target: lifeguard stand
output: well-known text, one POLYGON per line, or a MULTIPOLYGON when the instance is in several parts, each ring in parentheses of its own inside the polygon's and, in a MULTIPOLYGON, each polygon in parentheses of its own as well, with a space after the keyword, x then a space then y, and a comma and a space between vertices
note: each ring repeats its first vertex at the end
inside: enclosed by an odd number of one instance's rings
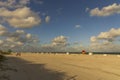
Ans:
POLYGON ((84 50, 82 50, 82 54, 86 54, 86 51, 84 50))

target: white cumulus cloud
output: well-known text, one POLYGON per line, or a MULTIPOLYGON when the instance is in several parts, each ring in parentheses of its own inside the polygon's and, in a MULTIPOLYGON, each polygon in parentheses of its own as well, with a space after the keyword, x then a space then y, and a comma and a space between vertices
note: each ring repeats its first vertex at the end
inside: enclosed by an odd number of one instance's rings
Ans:
POLYGON ((80 25, 75 25, 75 28, 80 28, 82 26, 80 25))
POLYGON ((11 8, 19 8, 27 5, 30 1, 31 0, 4 0, 6 1, 2 0, 0 2, 0 7, 11 8))
POLYGON ((0 36, 5 36, 8 32, 6 28, 2 25, 0 23, 0 36))
POLYGON ((45 18, 45 22, 48 23, 49 23, 51 18, 49 17, 51 16, 46 16, 45 18))
POLYGON ((114 29, 116 28, 111 28, 110 30, 105 32, 101 32, 98 36, 93 36, 90 38, 91 42, 91 46, 90 44, 91 49, 97 50, 101 51, 99 50, 104 51, 120 51, 118 48, 120 46, 116 44, 118 43, 114 43, 116 42, 118 37, 120 37, 120 28, 114 29))
POLYGON ((31 45, 32 44, 40 42, 39 41, 39 39, 35 36, 29 33, 27 33, 23 30, 17 30, 13 32, 14 31, 11 32, 7 30, 4 26, 0 25, 0 38, 1 36, 0 41, 1 46, 2 44, 1 48, 5 48, 3 49, 7 48, 5 49, 9 48, 7 49, 15 47, 17 48, 18 45, 19 47, 27 44, 31 45))
POLYGON ((0 31, 6 31, 7 30, 4 26, 0 24, 0 31))
POLYGON ((0 17, 2 17, 5 21, 5 22, 9 23, 12 27, 19 28, 29 28, 37 25, 41 23, 41 19, 39 18, 38 14, 37 14, 31 10, 31 9, 27 7, 22 7, 24 8, 19 8, 12 11, 5 8, 0 8, 0 14, 1 12, 0 17))
POLYGON ((117 29, 113 28, 111 29, 107 32, 102 32, 98 35, 98 39, 102 39, 111 40, 115 40, 113 39, 120 36, 120 28, 117 29))
POLYGON ((5 42, 3 40, 0 40, 0 45, 1 45, 5 42))
POLYGON ((27 35, 26 33, 26 38, 29 39, 33 36, 29 33, 27 35))
POLYGON ((109 16, 115 14, 120 14, 120 4, 114 3, 111 5, 106 6, 101 9, 97 8, 95 8, 91 10, 90 11, 90 15, 93 16, 109 16))
POLYGON ((94 36, 93 35, 90 39, 91 42, 97 42, 97 38, 94 36))
POLYGON ((59 36, 58 36, 52 39, 52 41, 48 44, 43 44, 41 47, 42 50, 45 51, 50 51, 54 52, 58 51, 62 52, 60 51, 65 51, 67 47, 68 43, 67 37, 65 36, 61 36, 63 35, 59 36))
POLYGON ((55 37, 52 41, 52 45, 55 46, 61 46, 62 47, 67 45, 68 44, 67 39, 67 37, 63 36, 57 36, 59 37, 55 37))
POLYGON ((25 31, 23 30, 16 30, 16 33, 21 34, 25 34, 25 31))

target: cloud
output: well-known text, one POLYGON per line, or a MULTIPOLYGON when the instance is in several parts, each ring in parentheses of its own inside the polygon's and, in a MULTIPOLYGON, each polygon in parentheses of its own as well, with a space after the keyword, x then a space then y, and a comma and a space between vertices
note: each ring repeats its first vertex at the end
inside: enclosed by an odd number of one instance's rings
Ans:
POLYGON ((26 38, 29 39, 33 36, 29 33, 27 35, 26 33, 26 38))
POLYGON ((45 18, 45 22, 48 23, 49 23, 51 18, 49 17, 51 16, 46 16, 45 18))
POLYGON ((16 30, 16 33, 21 34, 25 34, 25 31, 23 30, 16 30))
POLYGON ((19 8, 12 11, 9 10, 5 8, 0 8, 0 14, 1 12, 0 17, 1 17, 5 20, 4 21, 11 25, 12 27, 17 28, 30 28, 37 25, 41 23, 41 19, 39 18, 38 14, 37 14, 34 12, 29 9, 31 8, 25 7, 21 8, 19 8))
POLYGON ((14 8, 12 9, 16 8, 20 8, 25 6, 31 1, 29 0, 7 0, 3 1, 4 0, 0 1, 0 7, 10 8, 14 8))
POLYGON ((4 26, 0 24, 0 31, 6 31, 7 30, 4 26))
POLYGON ((120 28, 116 29, 115 28, 111 28, 110 30, 106 32, 102 32, 97 36, 92 36, 90 40, 92 41, 90 42, 96 42, 98 40, 103 40, 114 41, 116 39, 114 38, 120 37, 120 28))
POLYGON ((8 32, 6 28, 2 25, 0 23, 0 36, 3 36, 7 34, 8 32))
POLYGON ((116 29, 115 28, 111 28, 110 30, 105 32, 101 32, 98 36, 93 36, 90 38, 91 42, 91 46, 90 44, 91 49, 102 51, 120 51, 118 48, 120 46, 115 43, 116 42, 118 37, 120 37, 120 28, 116 29))
POLYGON ((82 26, 78 25, 75 25, 75 28, 80 28, 82 26))
POLYGON ((68 42, 67 44, 67 37, 63 36, 57 36, 59 37, 55 37, 52 41, 52 46, 56 46, 61 47, 67 46, 68 42))
POLYGON ((96 42, 97 40, 98 39, 94 36, 93 35, 90 39, 91 42, 96 42))
POLYGON ((115 14, 120 14, 120 4, 114 3, 111 5, 106 6, 101 9, 97 8, 95 8, 90 11, 90 15, 93 16, 109 16, 115 14))
MULTIPOLYGON (((38 25, 41 24, 41 19, 38 13, 39 12, 36 12, 30 9, 30 7, 28 7, 28 4, 32 1, 30 0, 0 0, 0 44, 3 46, 0 48, 5 49, 12 48, 16 49, 24 46, 27 44, 32 45, 40 42, 39 41, 39 40, 37 36, 30 33, 27 33, 23 30, 10 31, 2 24, 6 24, 14 28, 30 28, 38 25)), ((48 15, 48 19, 47 17, 46 21, 49 22, 50 18, 48 15)), ((38 0, 40 4, 43 4, 43 1, 40 1, 38 0)))
POLYGON ((98 35, 98 39, 103 39, 108 40, 112 41, 110 40, 115 40, 113 39, 120 36, 120 28, 116 29, 113 28, 111 29, 107 32, 102 32, 98 35))
POLYGON ((34 3, 41 4, 41 6, 44 2, 41 0, 33 0, 34 3))
POLYGON ((29 33, 27 33, 23 30, 16 30, 15 32, 11 32, 7 30, 4 26, 0 25, 0 34, 1 36, 0 43, 2 46, 2 47, 7 49, 15 47, 18 48, 16 47, 21 47, 27 44, 31 45, 32 44, 40 42, 39 41, 39 40, 36 36, 29 33), (6 33, 7 34, 3 33, 5 34, 1 34, 1 31, 5 31, 6 33))
POLYGON ((59 8, 56 10, 58 15, 61 15, 63 10, 63 8, 59 8))
POLYGON ((120 45, 112 43, 112 42, 107 41, 103 41, 102 43, 99 42, 95 43, 91 43, 90 47, 89 45, 90 49, 88 50, 93 51, 107 52, 119 52, 120 51, 119 46, 120 48, 120 45))
POLYGON ((61 35, 62 36, 58 36, 54 38, 53 38, 49 44, 44 44, 39 48, 43 51, 48 52, 69 52, 82 51, 83 49, 87 50, 89 49, 85 47, 80 43, 82 42, 78 42, 70 43, 68 41, 68 37, 61 35))
POLYGON ((88 8, 86 8, 85 11, 87 12, 91 9, 88 8))
POLYGON ((15 43, 18 44, 16 45, 22 46, 25 44, 19 41, 15 43))
POLYGON ((3 40, 0 40, 0 45, 1 45, 5 42, 3 40))
POLYGON ((54 38, 53 38, 49 44, 43 44, 41 47, 42 51, 43 51, 47 52, 45 51, 51 52, 49 51, 53 52, 56 52, 61 51, 59 52, 63 51, 63 53, 66 49, 68 45, 68 40, 66 39, 69 39, 65 36, 64 36, 60 35, 62 36, 58 36, 54 38))

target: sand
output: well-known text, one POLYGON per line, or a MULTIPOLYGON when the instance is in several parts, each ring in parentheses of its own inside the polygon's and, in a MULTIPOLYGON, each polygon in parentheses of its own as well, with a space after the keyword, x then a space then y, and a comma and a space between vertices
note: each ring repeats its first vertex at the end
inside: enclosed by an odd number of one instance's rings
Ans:
POLYGON ((86 55, 74 54, 70 55, 62 54, 55 54, 57 55, 51 54, 32 54, 28 53, 30 54, 22 54, 22 56, 15 56, 15 54, 7 56, 7 60, 8 59, 6 62, 9 66, 17 70, 18 71, 9 71, 8 70, 7 75, 9 75, 10 80, 120 80, 120 57, 116 55, 109 55, 105 56, 101 55, 86 55))

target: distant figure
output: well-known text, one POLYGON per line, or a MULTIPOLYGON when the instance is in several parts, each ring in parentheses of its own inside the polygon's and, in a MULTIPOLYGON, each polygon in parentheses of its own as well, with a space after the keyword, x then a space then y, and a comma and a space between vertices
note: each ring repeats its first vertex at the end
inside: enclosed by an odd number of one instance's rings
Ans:
POLYGON ((16 56, 21 56, 21 53, 19 52, 17 52, 16 56))
POLYGON ((86 51, 84 50, 82 50, 82 54, 86 54, 86 51))

